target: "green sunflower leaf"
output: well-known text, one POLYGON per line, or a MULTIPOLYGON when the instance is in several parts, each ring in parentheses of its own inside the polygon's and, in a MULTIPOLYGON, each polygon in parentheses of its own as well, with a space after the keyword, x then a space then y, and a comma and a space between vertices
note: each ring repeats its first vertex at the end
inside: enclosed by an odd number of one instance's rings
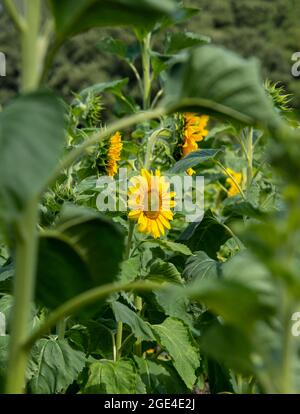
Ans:
POLYGON ((69 385, 76 379, 85 366, 85 354, 70 347, 70 346, 66 340, 58 340, 54 338, 42 339, 37 342, 33 349, 30 363, 31 375, 32 377, 29 382, 28 387, 30 393, 37 394, 51 394, 60 393, 66 390, 69 385))
POLYGON ((118 225, 102 215, 90 209, 69 207, 63 210, 60 219, 52 230, 41 235, 40 240, 37 274, 36 295, 38 301, 45 306, 52 308, 91 288, 114 281, 119 270, 119 265, 122 260, 124 244, 124 236, 118 225))
POLYGON ((173 66, 167 84, 165 105, 170 108, 171 112, 192 110, 206 114, 219 115, 236 120, 242 123, 272 128, 280 124, 280 118, 274 108, 271 100, 267 95, 264 89, 257 61, 253 59, 245 60, 232 52, 219 47, 206 45, 194 49, 185 55, 181 56, 173 66))
POLYGON ((165 0, 161 2, 157 0, 140 0, 137 2, 134 0, 75 0, 63 0, 50 0, 50 7, 54 17, 56 27, 57 37, 61 41, 68 37, 85 31, 93 27, 113 26, 150 27, 158 20, 160 20, 165 16, 171 15, 176 9, 176 2, 172 0, 165 0))
POLYGON ((84 387, 83 392, 85 394, 134 394, 145 393, 145 387, 139 375, 137 374, 135 366, 133 362, 129 360, 120 360, 116 362, 105 360, 101 360, 91 364, 89 368, 88 379, 84 387))
POLYGON ((200 356, 197 348, 193 340, 188 327, 180 320, 173 318, 167 318, 161 325, 153 325, 153 328, 158 338, 158 341, 163 348, 170 354, 174 366, 189 390, 191 390, 196 381, 195 371, 200 366, 200 356))

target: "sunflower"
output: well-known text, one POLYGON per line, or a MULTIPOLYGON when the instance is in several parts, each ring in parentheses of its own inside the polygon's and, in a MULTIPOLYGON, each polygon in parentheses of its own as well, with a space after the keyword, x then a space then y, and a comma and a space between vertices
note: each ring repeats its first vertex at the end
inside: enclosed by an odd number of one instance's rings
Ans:
POLYGON ((130 179, 128 195, 128 204, 131 210, 128 216, 131 219, 137 221, 139 232, 151 234, 155 239, 165 234, 165 229, 171 229, 170 222, 173 219, 173 213, 170 208, 175 207, 175 201, 172 199, 177 195, 173 192, 169 191, 170 184, 165 181, 165 177, 162 177, 157 169, 154 175, 145 169, 142 169, 140 175, 130 179))
POLYGON ((108 159, 106 167, 107 174, 112 177, 116 175, 118 170, 118 161, 120 161, 121 157, 121 153, 123 145, 121 141, 121 136, 120 132, 116 132, 109 140, 109 147, 107 157, 108 159))
MULTIPOLYGON (((194 151, 198 150, 197 142, 202 141, 208 134, 208 130, 206 129, 209 119, 208 115, 199 115, 192 113, 186 113, 184 116, 184 123, 185 121, 184 130, 184 140, 182 148, 183 157, 194 151)), ((187 175, 193 175, 195 172, 191 167, 187 171, 187 175)))
POLYGON ((230 185, 229 186, 228 195, 230 197, 232 197, 240 193, 238 186, 236 184, 236 183, 240 186, 242 182, 243 178, 243 177, 242 173, 235 172, 235 171, 229 168, 226 169, 226 171, 234 178, 228 177, 226 180, 226 184, 230 185))

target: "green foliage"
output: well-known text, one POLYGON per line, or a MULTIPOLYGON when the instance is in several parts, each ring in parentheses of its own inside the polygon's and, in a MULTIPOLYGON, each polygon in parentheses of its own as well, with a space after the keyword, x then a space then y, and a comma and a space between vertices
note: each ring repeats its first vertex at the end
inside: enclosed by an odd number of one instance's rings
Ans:
POLYGON ((162 394, 181 394, 185 391, 185 386, 183 382, 181 382, 179 377, 175 370, 167 363, 163 361, 154 361, 150 359, 146 359, 135 356, 134 360, 138 366, 141 378, 145 385, 147 393, 162 394))
POLYGON ((167 39, 166 52, 168 54, 172 54, 177 53, 184 49, 209 43, 211 38, 195 33, 189 32, 184 33, 170 33, 167 39))
POLYGON ((218 114, 246 123, 262 125, 266 127, 271 127, 278 122, 272 103, 267 97, 261 87, 261 81, 256 61, 247 61, 228 51, 214 46, 204 46, 193 51, 181 62, 174 66, 173 73, 167 85, 168 101, 170 105, 175 101, 174 109, 181 110, 193 109, 199 112, 218 114))
POLYGON ((196 347, 187 326, 180 320, 173 318, 167 318, 162 324, 153 326, 153 328, 159 339, 159 343, 167 350, 171 357, 174 366, 180 376, 185 383, 188 389, 192 389, 193 386, 196 380, 195 372, 200 363, 200 358, 196 347))
POLYGON ((202 149, 204 150, 200 150, 192 152, 179 161, 172 167, 171 172, 174 173, 179 173, 185 171, 190 168, 202 166, 205 162, 212 160, 220 154, 221 150, 209 149, 202 149))
POLYGON ((75 6, 71 0, 66 0, 63 2, 56 0, 51 0, 50 3, 55 18, 57 34, 59 39, 64 39, 68 36, 76 34, 96 26, 103 26, 124 25, 137 26, 150 25, 158 18, 174 11, 174 1, 167 0, 163 3, 153 0, 141 0, 138 5, 134 1, 130 0, 123 1, 115 0, 111 1, 103 0, 91 1, 81 0, 77 1, 75 6))
POLYGON ((231 236, 226 226, 213 214, 211 210, 207 210, 204 215, 203 219, 199 222, 191 223, 184 231, 177 240, 185 244, 194 252, 202 250, 208 254, 211 258, 215 258, 220 248, 231 236))
POLYGON ((32 357, 30 365, 30 378, 28 385, 28 389, 30 393, 39 394, 47 394, 60 393, 66 390, 68 386, 72 384, 76 379, 85 366, 85 357, 82 352, 72 349, 66 340, 58 340, 53 338, 39 340, 32 351, 32 357))
MULTIPOLYGON (((44 83, 60 45, 80 62, 83 55, 97 62, 96 52, 106 53, 110 76, 75 83, 75 94, 66 83, 67 95, 73 97, 70 106, 44 91, 22 94, 3 109, 0 115, 0 207, 0 386, 6 393, 95 393, 124 394, 147 393, 287 393, 299 391, 299 347, 293 324, 300 298, 299 270, 299 132, 296 117, 287 107, 288 99, 282 88, 268 82, 263 85, 257 60, 243 58, 223 48, 208 45, 210 38, 194 31, 177 31, 173 26, 186 24, 198 12, 176 1, 90 0, 49 2, 54 18, 43 8, 45 25, 39 25, 40 12, 26 0, 30 14, 12 16, 20 35, 23 60, 21 71, 22 87, 26 90, 38 90, 39 76, 44 83), (205 212, 196 222, 188 223, 187 211, 165 210, 164 202, 172 189, 161 181, 158 188, 159 210, 154 212, 149 204, 136 207, 133 219, 124 208, 128 196, 120 170, 125 167, 133 184, 144 169, 168 177, 174 173, 185 179, 193 167, 204 179, 205 212), (117 210, 99 213, 99 193, 104 192, 109 166, 115 168, 109 182, 116 185, 117 210), (101 36, 94 30, 70 41, 70 37, 96 27, 121 25, 134 28, 126 41, 109 30, 101 36), (86 54, 75 48, 79 39, 91 39, 86 54), (29 37, 43 49, 27 47, 29 37), (121 63, 110 68, 111 59, 121 59, 121 63), (198 115, 209 115, 209 124, 205 121, 198 115), (191 152, 183 159, 184 148, 191 152)), ((255 2, 202 1, 211 14, 210 26, 230 32, 230 26, 266 29, 272 20, 286 26, 273 3, 255 2)), ((140 185, 136 190, 144 190, 139 202, 152 192, 140 185)), ((193 198, 200 190, 193 184, 188 196, 193 198)), ((64 83, 54 65, 55 82, 64 83)))
POLYGON ((132 361, 126 360, 121 360, 117 362, 114 362, 106 360, 101 360, 91 364, 89 368, 89 377, 84 389, 84 394, 130 394, 145 393, 145 389, 132 361))
POLYGON ((1 189, 1 215, 12 221, 21 212, 31 199, 39 195, 47 184, 50 174, 54 169, 63 150, 64 138, 64 126, 63 109, 57 98, 47 93, 40 92, 18 98, 5 108, 0 117, 1 171, 0 175, 1 189))
POLYGON ((37 275, 36 297, 40 303, 51 308, 55 307, 67 300, 89 289, 112 281, 118 270, 119 264, 122 259, 123 245, 123 235, 117 225, 106 218, 92 211, 70 207, 63 212, 54 229, 41 237, 37 275))
POLYGON ((133 333, 137 338, 141 338, 146 341, 155 340, 150 326, 145 322, 133 311, 126 306, 121 303, 116 301, 112 303, 112 309, 117 322, 122 322, 128 325, 133 333))

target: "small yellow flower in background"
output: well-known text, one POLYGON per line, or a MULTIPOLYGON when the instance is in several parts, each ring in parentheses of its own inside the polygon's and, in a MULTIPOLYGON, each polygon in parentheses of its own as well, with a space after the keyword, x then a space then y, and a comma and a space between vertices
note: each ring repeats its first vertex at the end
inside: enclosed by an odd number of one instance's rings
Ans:
POLYGON ((121 159, 121 153, 123 145, 121 141, 121 136, 120 132, 116 132, 109 140, 108 159, 106 167, 107 174, 112 177, 116 175, 118 170, 118 163, 121 159))
MULTIPOLYGON (((198 150, 197 142, 202 141, 208 134, 208 130, 206 129, 209 119, 208 115, 199 115, 192 113, 186 113, 184 116, 185 123, 184 132, 184 140, 182 148, 183 157, 194 151, 198 150)), ((195 172, 191 167, 186 171, 189 176, 195 175, 195 172)))
POLYGON ((155 239, 165 234, 165 229, 171 229, 170 221, 173 220, 173 213, 171 209, 175 206, 175 202, 173 199, 176 194, 170 191, 170 184, 165 181, 165 177, 161 176, 159 170, 156 170, 155 175, 142 168, 140 175, 130 179, 130 185, 128 193, 128 204, 131 210, 127 216, 131 219, 137 221, 139 232, 151 234, 155 239))
POLYGON ((194 169, 190 168, 186 170, 186 173, 190 176, 194 175, 196 173, 194 169))
POLYGON ((152 355, 157 351, 153 348, 151 348, 147 350, 144 352, 148 355, 152 355))
POLYGON ((242 183, 243 177, 242 173, 235 172, 235 171, 229 168, 227 168, 226 171, 234 178, 234 180, 233 179, 229 177, 226 180, 226 184, 228 184, 230 188, 229 188, 228 192, 228 196, 231 197, 236 195, 239 194, 239 189, 236 183, 239 185, 239 187, 242 183), (236 182, 237 183, 234 182, 235 179, 236 182))

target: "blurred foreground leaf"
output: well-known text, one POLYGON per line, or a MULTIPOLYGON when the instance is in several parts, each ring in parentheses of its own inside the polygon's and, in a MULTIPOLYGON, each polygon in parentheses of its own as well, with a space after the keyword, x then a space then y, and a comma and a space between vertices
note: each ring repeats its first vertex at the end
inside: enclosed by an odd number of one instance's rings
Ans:
POLYGON ((60 157, 64 143, 64 114, 62 106, 56 97, 47 93, 40 92, 22 96, 11 102, 0 115, 0 214, 8 220, 13 220, 23 209, 26 204, 34 197, 38 196, 46 184, 60 157))
POLYGON ((36 297, 43 305, 51 308, 55 307, 88 289, 107 283, 113 282, 118 272, 123 252, 123 235, 118 226, 114 222, 91 210, 79 208, 71 208, 64 211, 61 216, 60 220, 52 231, 43 235, 40 240, 39 257, 37 276, 36 297))

